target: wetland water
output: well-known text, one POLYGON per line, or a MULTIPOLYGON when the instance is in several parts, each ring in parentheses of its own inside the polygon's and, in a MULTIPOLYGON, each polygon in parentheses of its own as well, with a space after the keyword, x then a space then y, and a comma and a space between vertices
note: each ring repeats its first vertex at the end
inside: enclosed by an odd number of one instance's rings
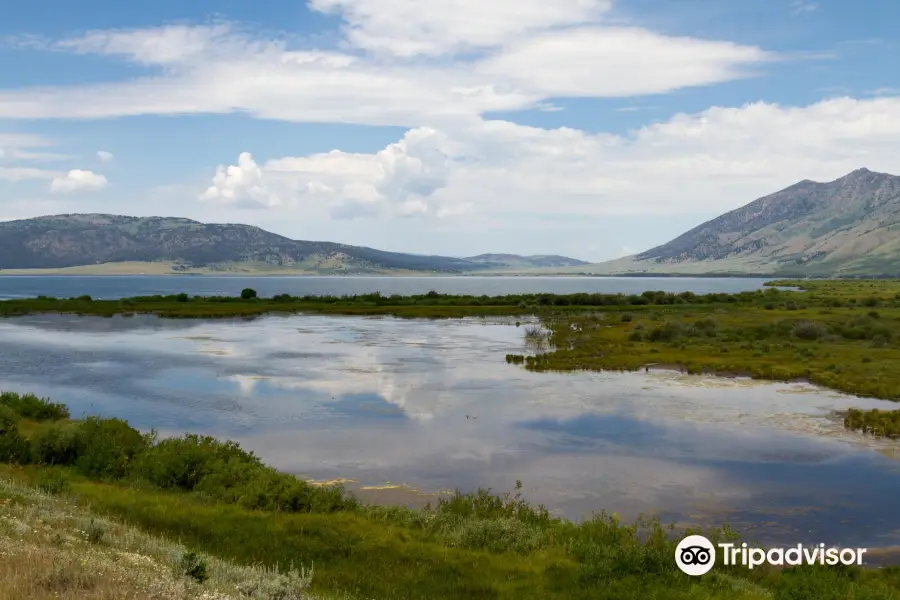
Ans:
POLYGON ((165 320, 150 316, 108 318, 44 315, 0 320, 0 389, 38 393, 68 404, 75 416, 86 413, 126 418, 135 426, 171 434, 189 431, 236 439, 275 467, 319 480, 346 478, 356 481, 349 488, 402 483, 428 492, 482 486, 503 492, 523 480, 525 497, 575 519, 604 509, 630 519, 641 513, 657 513, 666 523, 715 525, 725 522, 763 543, 820 543, 881 547, 900 543, 900 461, 890 456, 898 445, 846 432, 831 411, 848 407, 895 407, 891 403, 844 396, 802 384, 778 384, 684 376, 674 373, 531 373, 505 362, 505 354, 524 352, 523 331, 505 319, 423 320, 295 315, 224 321, 165 320))

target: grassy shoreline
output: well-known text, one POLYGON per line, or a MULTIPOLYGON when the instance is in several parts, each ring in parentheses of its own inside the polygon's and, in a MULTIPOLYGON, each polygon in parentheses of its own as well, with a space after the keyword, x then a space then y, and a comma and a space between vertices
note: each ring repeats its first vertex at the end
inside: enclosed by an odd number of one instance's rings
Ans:
MULTIPOLYGON (((497 496, 486 490, 452 496, 425 510, 369 506, 356 502, 339 488, 317 488, 292 476, 275 472, 233 443, 189 435, 161 440, 134 430, 118 419, 70 420, 66 406, 28 395, 6 394, 0 400, 0 472, 8 478, 0 483, 0 503, 16 507, 0 519, 0 541, 23 539, 22 515, 36 513, 28 506, 64 505, 84 523, 78 530, 98 551, 121 552, 123 535, 104 536, 87 517, 95 517, 106 530, 130 528, 130 540, 153 535, 159 547, 169 547, 176 538, 182 557, 192 550, 210 572, 241 572, 243 578, 304 565, 314 568, 313 581, 296 582, 295 595, 255 595, 261 600, 298 600, 308 596, 391 599, 443 599, 662 600, 828 600, 847 599, 896 600, 900 595, 900 568, 810 567, 748 569, 720 566, 701 578, 691 578, 678 571, 674 562, 675 538, 683 534, 652 520, 626 524, 603 512, 579 524, 550 516, 543 507, 533 507, 515 495, 497 496)), ((50 519, 31 519, 35 536, 47 525, 48 533, 28 540, 40 553, 56 552, 50 519)), ((717 540, 739 536, 725 528, 704 533, 717 540)), ((59 584, 69 593, 81 581, 70 577, 59 584)), ((212 591, 210 583, 193 582, 193 591, 212 591)), ((185 569, 170 585, 185 584, 185 569)))

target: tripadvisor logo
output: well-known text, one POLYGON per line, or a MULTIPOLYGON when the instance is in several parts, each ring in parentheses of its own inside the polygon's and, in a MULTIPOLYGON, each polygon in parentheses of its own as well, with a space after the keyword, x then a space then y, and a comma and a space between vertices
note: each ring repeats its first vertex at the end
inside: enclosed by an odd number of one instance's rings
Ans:
MULTIPOLYGON (((868 550, 864 548, 846 548, 826 547, 824 543, 808 547, 801 544, 787 548, 774 548, 766 550, 748 546, 747 542, 739 545, 732 543, 718 543, 723 566, 744 566, 750 569, 765 564, 777 566, 822 565, 862 565, 863 556, 868 550)), ((716 563, 716 548, 705 536, 691 535, 683 539, 676 547, 675 558, 677 566, 685 573, 692 576, 698 576, 709 572, 716 563)))
POLYGON ((697 576, 705 574, 714 566, 716 558, 715 548, 707 538, 699 535, 692 535, 684 538, 676 548, 675 557, 677 566, 685 573, 692 576, 697 576))

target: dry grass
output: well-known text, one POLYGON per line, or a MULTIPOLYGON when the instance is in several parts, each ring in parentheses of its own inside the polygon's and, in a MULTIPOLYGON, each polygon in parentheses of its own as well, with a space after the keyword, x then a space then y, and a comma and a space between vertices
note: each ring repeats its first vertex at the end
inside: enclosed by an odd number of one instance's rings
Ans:
POLYGON ((184 574, 179 568, 187 549, 179 544, 146 533, 114 520, 97 518, 70 502, 7 479, 0 480, 0 600, 34 600, 55 599, 88 600, 233 600, 244 599, 267 600, 311 600, 306 591, 312 580, 312 571, 303 569, 280 572, 264 567, 246 567, 202 555, 208 579, 201 584, 184 574))

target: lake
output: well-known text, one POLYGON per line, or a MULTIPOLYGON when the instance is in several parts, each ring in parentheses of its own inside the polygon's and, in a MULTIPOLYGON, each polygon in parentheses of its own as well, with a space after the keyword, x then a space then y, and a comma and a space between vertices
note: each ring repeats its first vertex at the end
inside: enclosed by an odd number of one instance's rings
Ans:
POLYGON ((498 295, 540 293, 613 293, 638 294, 648 290, 659 290, 677 293, 687 291, 698 293, 734 293, 761 288, 768 279, 757 278, 587 277, 379 277, 370 276, 348 277, 288 276, 249 277, 237 276, 0 276, 0 299, 42 296, 65 297, 87 294, 98 299, 106 299, 150 295, 170 295, 184 292, 194 296, 226 295, 237 296, 243 288, 253 288, 263 297, 284 293, 295 295, 357 295, 377 292, 404 295, 424 294, 432 290, 445 294, 476 295, 498 295))
POLYGON ((657 372, 645 373, 533 373, 505 362, 505 354, 526 352, 522 329, 505 319, 420 320, 302 315, 211 321, 166 320, 147 315, 110 318, 46 315, 0 320, 0 389, 37 393, 68 404, 74 413, 124 417, 141 429, 157 428, 164 435, 190 431, 235 439, 275 467, 317 480, 350 479, 348 486, 367 498, 394 493, 399 501, 421 504, 443 490, 489 487, 504 493, 521 480, 525 497, 575 520, 603 509, 633 520, 639 513, 659 515, 665 523, 715 525, 727 522, 760 543, 831 543, 875 548, 900 543, 898 444, 845 431, 832 412, 852 406, 896 408, 889 402, 848 397, 803 384, 774 384, 657 372))

